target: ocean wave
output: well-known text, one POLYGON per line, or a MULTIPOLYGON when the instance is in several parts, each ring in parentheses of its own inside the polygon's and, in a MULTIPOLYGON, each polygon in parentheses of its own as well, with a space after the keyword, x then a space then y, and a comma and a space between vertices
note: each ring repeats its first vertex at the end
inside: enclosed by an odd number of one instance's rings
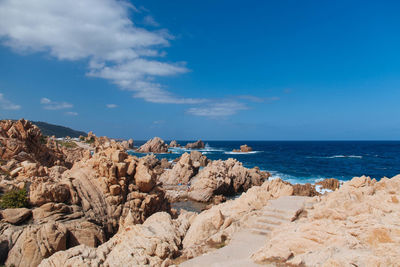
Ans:
POLYGON ((170 151, 174 153, 174 152, 179 153, 183 153, 187 152, 191 153, 190 152, 195 150, 204 153, 202 154, 206 154, 214 152, 224 152, 225 150, 208 146, 206 144, 205 148, 201 149, 188 149, 184 147, 179 147, 169 148, 170 151))
POLYGON ((327 159, 342 158, 353 158, 362 159, 363 157, 364 156, 354 155, 335 155, 331 156, 310 156, 306 158, 323 158, 327 159))
POLYGON ((254 154, 263 152, 261 151, 256 151, 244 152, 240 152, 226 151, 228 152, 224 152, 224 154, 235 154, 233 155, 242 154, 254 154))
MULTIPOLYGON (((320 176, 310 177, 299 177, 283 173, 275 171, 266 171, 268 172, 272 175, 269 178, 269 180, 277 179, 279 178, 292 184, 304 184, 309 183, 314 184, 316 183, 332 177, 324 177, 320 176)), ((342 184, 343 181, 339 179, 339 180, 342 184)))

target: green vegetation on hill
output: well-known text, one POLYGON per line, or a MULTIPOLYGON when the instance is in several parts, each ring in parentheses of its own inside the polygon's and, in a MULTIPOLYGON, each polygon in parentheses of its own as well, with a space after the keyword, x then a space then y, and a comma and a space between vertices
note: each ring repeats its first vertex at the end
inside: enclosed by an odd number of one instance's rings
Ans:
POLYGON ((56 136, 57 138, 64 137, 68 136, 72 138, 76 138, 80 136, 80 135, 87 136, 87 133, 86 133, 82 131, 77 131, 67 127, 51 124, 44 122, 36 122, 32 121, 33 124, 37 125, 40 129, 43 135, 50 136, 56 136))

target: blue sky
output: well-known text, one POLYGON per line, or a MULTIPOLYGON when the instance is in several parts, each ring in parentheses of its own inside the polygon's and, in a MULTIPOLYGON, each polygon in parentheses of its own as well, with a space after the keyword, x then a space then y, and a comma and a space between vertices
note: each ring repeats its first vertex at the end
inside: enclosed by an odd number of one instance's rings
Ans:
POLYGON ((113 137, 144 139, 159 136, 165 139, 251 140, 398 140, 400 135, 400 34, 399 2, 395 1, 167 1, 158 0, 136 1, 92 0, 54 1, 2 0, 0 6, 0 118, 24 118, 49 122, 113 137))

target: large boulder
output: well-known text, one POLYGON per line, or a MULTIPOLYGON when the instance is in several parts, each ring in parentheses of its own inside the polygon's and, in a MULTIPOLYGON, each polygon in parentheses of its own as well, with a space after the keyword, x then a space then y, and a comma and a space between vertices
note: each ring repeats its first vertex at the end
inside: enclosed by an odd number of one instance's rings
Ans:
POLYGON ((142 153, 166 153, 168 150, 168 146, 162 139, 158 137, 154 137, 154 138, 148 141, 137 150, 137 152, 142 153))
POLYGON ((156 177, 157 179, 156 173, 152 170, 150 166, 145 163, 148 163, 144 160, 140 160, 137 166, 136 165, 136 170, 134 178, 135 179, 135 183, 138 187, 141 192, 149 192, 152 190, 156 183, 156 177))
POLYGON ((102 245, 97 248, 93 248, 81 245, 70 249, 66 251, 59 252, 41 262, 40 266, 97 266, 101 265, 108 266, 163 266, 162 264, 168 262, 168 259, 178 255, 182 238, 185 234, 187 229, 190 225, 190 214, 185 214, 176 220, 172 220, 171 216, 163 212, 154 214, 150 217, 141 225, 132 225, 128 219, 125 224, 121 226, 119 233, 102 245))
POLYGON ((213 195, 232 195, 236 193, 246 191, 251 187, 255 185, 260 185, 269 177, 269 173, 263 172, 257 168, 249 169, 243 167, 241 163, 234 159, 231 158, 225 161, 219 160, 213 161, 200 171, 196 176, 192 178, 192 183, 189 192, 189 197, 194 200, 203 202, 207 202, 211 199, 213 195))
POLYGON ((30 185, 29 199, 31 204, 35 206, 40 206, 46 203, 52 202, 67 203, 70 199, 70 189, 68 185, 63 183, 56 182, 50 181, 36 180, 30 185))
POLYGON ((12 249, 9 251, 6 266, 30 266, 34 267, 39 265, 42 260, 50 256, 56 252, 67 248, 67 229, 61 224, 54 222, 50 222, 43 225, 35 226, 29 226, 24 229, 12 249))
POLYGON ((191 153, 184 153, 176 163, 172 169, 167 170, 160 176, 159 181, 166 185, 177 185, 181 183, 186 184, 190 181, 191 178, 195 176, 198 172, 200 168, 206 166, 208 163, 208 159, 204 156, 198 151, 191 151, 191 153))
POLYGON ((201 149, 205 148, 205 145, 203 141, 201 140, 199 140, 193 143, 190 143, 186 144, 185 148, 188 149, 201 149))
POLYGON ((12 224, 18 224, 23 222, 27 219, 32 215, 32 211, 30 209, 24 208, 9 208, 11 209, 6 209, 1 211, 0 213, 5 221, 12 224))

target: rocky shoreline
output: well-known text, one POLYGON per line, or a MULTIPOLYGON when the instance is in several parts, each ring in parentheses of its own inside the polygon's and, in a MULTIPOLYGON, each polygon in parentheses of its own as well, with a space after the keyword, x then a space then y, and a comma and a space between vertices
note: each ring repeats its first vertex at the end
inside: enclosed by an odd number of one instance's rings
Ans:
MULTIPOLYGON (((379 182, 366 177, 356 178, 341 185, 337 179, 327 179, 317 184, 293 185, 280 179, 269 180, 270 174, 256 168, 248 169, 235 159, 212 161, 196 150, 184 154, 173 163, 158 159, 152 154, 139 157, 130 155, 125 151, 133 149, 133 140, 119 141, 97 136, 91 133, 76 140, 68 139, 60 141, 53 137, 44 137, 38 128, 30 122, 22 119, 18 121, 0 121, 0 188, 1 192, 0 251, 0 265, 13 266, 170 266, 213 250, 228 243, 233 234, 247 226, 250 217, 267 205, 270 200, 285 196, 307 196, 313 208, 306 209, 291 223, 272 233, 265 246, 253 255, 252 259, 258 263, 290 264, 294 266, 311 266, 347 262, 353 262, 362 267, 366 260, 359 257, 372 253, 367 258, 384 265, 398 262, 400 235, 393 216, 400 215, 399 200, 400 178, 383 179, 379 182), (171 208, 172 204, 186 201, 201 203, 204 210, 199 213, 171 208), (321 195, 318 191, 322 187, 334 192, 321 195), (351 201, 363 207, 354 213, 349 208, 357 209, 351 201), (331 231, 328 239, 325 225, 330 225, 331 231), (370 222, 369 226, 360 221, 363 217, 370 222), (311 225, 319 237, 312 237, 311 225), (341 239, 340 232, 345 232, 349 235, 341 239), (385 222, 378 222, 378 215, 383 217, 385 222), (351 228, 346 222, 348 216, 351 221, 351 228), (336 250, 339 246, 344 246, 346 250, 336 250), (374 235, 368 236, 364 227, 374 235), (390 252, 386 256, 382 253, 385 249, 390 252), (328 245, 329 238, 336 240, 328 245), (340 258, 342 251, 346 257, 340 258)), ((142 153, 167 153, 170 147, 179 147, 176 141, 168 144, 157 136, 136 150, 142 153)), ((187 146, 188 150, 204 147, 204 143, 200 140, 187 146)), ((242 146, 241 150, 252 151, 248 147, 242 146)))

